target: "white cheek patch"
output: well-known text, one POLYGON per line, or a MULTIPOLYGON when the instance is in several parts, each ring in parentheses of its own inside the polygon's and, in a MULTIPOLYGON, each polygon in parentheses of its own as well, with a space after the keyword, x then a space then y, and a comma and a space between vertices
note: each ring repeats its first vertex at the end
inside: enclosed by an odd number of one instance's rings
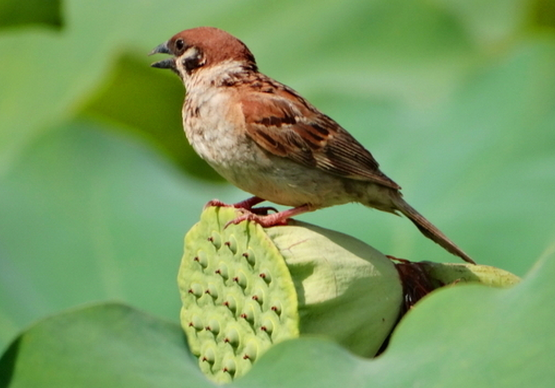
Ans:
POLYGON ((189 48, 182 54, 181 58, 184 59, 194 58, 199 56, 199 50, 195 47, 193 46, 189 48))

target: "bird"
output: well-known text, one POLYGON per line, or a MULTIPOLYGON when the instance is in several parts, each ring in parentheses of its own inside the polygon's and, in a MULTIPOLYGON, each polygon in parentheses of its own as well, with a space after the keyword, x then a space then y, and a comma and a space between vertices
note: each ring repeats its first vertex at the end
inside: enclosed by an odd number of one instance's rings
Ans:
POLYGON ((243 212, 231 222, 237 224, 245 220, 251 220, 265 227, 284 225, 293 216, 323 208, 353 202, 397 215, 402 214, 415 224, 422 234, 465 261, 474 264, 473 260, 444 234, 403 199, 400 186, 382 172, 372 154, 337 122, 319 110, 293 89, 260 72, 253 54, 243 42, 229 33, 214 27, 196 27, 179 32, 165 42, 155 47, 150 54, 167 54, 171 57, 152 63, 153 68, 169 69, 179 76, 185 87, 185 100, 182 111, 184 129, 187 139, 199 156, 227 180, 254 197, 232 205, 227 205, 217 200, 210 201, 207 206, 233 206, 243 212), (291 208, 268 214, 270 208, 254 208, 264 200, 291 208))

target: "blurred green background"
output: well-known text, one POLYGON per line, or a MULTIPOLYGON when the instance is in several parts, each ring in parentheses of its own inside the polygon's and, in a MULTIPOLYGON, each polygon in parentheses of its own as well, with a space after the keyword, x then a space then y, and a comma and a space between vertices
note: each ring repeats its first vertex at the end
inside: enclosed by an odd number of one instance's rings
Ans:
MULTIPOLYGON (((555 245, 555 4, 550 0, 465 0, 281 1, 230 0, 208 1, 159 0, 155 1, 27 1, 0 1, 0 299, 0 349, 31 322, 58 311, 91 301, 120 300, 177 323, 180 304, 176 283, 184 233, 198 220, 203 204, 214 197, 232 203, 248 195, 222 181, 190 150, 182 131, 180 113, 184 90, 176 76, 149 67, 148 51, 180 30, 206 24, 224 29, 242 39, 254 53, 263 72, 291 86, 349 130, 371 151, 387 174, 402 186, 405 198, 479 262, 525 275, 540 255, 555 245)), ((424 237, 406 220, 352 204, 303 215, 301 219, 357 237, 385 253, 414 260, 458 261, 424 237)))

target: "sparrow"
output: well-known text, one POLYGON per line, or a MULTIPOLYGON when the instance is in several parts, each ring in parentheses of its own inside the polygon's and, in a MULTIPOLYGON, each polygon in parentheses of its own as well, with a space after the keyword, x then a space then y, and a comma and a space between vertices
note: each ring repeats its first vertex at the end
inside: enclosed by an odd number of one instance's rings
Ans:
MULTIPOLYGON (((244 43, 223 30, 211 27, 199 27, 182 31, 156 47, 150 54, 168 54, 172 57, 151 64, 156 68, 169 69, 180 77, 186 89, 186 95, 182 113, 186 137, 197 153, 223 177, 241 189, 255 196, 232 206, 242 209, 243 213, 233 223, 250 219, 266 227, 285 224, 290 217, 322 208, 353 202, 394 214, 401 213, 411 220, 423 234, 451 253, 470 263, 475 262, 430 222, 404 200, 400 191, 401 187, 380 171, 378 162, 356 139, 334 120, 317 109, 293 89, 259 72, 254 56, 244 43), (284 211, 267 214, 268 208, 252 208, 263 201, 293 207, 284 211)), ((214 200, 207 205, 223 206, 222 202, 214 200)))

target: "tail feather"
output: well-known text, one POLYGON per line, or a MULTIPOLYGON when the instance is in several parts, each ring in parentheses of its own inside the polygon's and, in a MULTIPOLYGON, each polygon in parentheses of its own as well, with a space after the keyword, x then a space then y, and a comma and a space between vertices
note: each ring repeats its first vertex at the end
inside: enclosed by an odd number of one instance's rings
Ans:
POLYGON ((458 256, 468 263, 476 264, 471 258, 454 243, 436 227, 417 211, 413 208, 399 196, 399 197, 394 198, 394 202, 397 209, 413 222, 421 232, 421 233, 438 244, 452 254, 458 256))

